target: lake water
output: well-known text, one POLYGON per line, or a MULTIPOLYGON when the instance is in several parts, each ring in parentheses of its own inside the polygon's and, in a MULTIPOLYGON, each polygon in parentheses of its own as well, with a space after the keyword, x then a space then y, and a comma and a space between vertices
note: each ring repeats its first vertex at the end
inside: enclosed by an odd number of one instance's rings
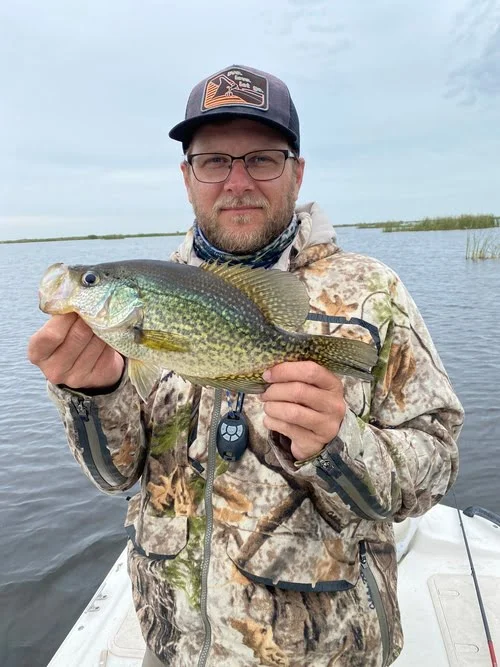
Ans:
MULTIPOLYGON (((56 261, 79 263, 147 257, 166 260, 180 238, 160 238, 0 245, 0 266, 2 270, 0 309, 0 502, 2 537, 0 544, 0 666, 5 667, 45 667, 125 544, 122 524, 126 508, 126 498, 109 497, 99 493, 81 473, 68 450, 56 409, 46 396, 43 375, 25 359, 28 338, 46 319, 37 306, 37 284, 45 268, 56 261)), ((341 227, 337 232, 340 246, 374 256, 394 267, 410 290, 425 319, 467 414, 460 442, 462 468, 455 488, 460 507, 478 504, 500 513, 500 495, 498 477, 500 449, 500 261, 465 261, 466 232, 395 233, 341 227)))

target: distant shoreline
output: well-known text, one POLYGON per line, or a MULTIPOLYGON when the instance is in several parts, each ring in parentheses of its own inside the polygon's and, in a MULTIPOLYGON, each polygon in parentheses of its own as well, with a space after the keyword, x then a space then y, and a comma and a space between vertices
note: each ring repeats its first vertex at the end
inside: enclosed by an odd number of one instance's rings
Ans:
POLYGON ((95 235, 94 234, 82 236, 62 237, 39 238, 27 239, 5 240, 0 240, 0 244, 29 243, 63 241, 88 240, 117 240, 129 238, 163 237, 176 236, 184 236, 186 232, 178 232, 164 233, 149 233, 127 234, 117 234, 95 235))
MULTIPOLYGON (((414 221, 390 221, 371 223, 350 223, 333 225, 335 229, 350 227, 361 229, 380 229, 384 232, 436 231, 448 230, 473 230, 500 227, 500 217, 489 214, 463 214, 465 215, 431 218, 414 221)), ((84 240, 117 240, 129 238, 168 237, 184 236, 188 230, 165 233, 108 234, 100 235, 93 234, 77 236, 5 240, 0 240, 0 244, 31 243, 84 240)))
MULTIPOLYGON (((23 239, 7 240, 0 240, 0 244, 30 243, 43 242, 71 241, 80 240, 118 240, 128 238, 166 237, 184 236, 187 230, 182 232, 160 233, 149 233, 127 234, 117 234, 95 235, 94 234, 82 236, 60 237, 23 239)), ((347 224, 336 225, 335 228, 346 227, 356 227, 355 223, 347 224)))

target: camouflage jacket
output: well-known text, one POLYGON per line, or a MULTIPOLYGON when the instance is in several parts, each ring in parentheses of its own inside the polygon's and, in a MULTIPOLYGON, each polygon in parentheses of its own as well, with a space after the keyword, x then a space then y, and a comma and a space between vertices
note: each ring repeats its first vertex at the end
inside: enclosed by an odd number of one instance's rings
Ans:
MULTIPOLYGON (((141 401, 126 376, 112 394, 91 396, 48 385, 62 417, 71 449, 89 479, 106 493, 126 490, 141 478, 141 491, 131 499, 126 525, 129 536, 129 569, 137 612, 148 648, 170 667, 209 665, 214 667, 299 666, 377 667, 391 664, 403 647, 396 592, 397 567, 392 522, 423 513, 444 496, 457 475, 458 457, 456 440, 462 424, 463 412, 418 310, 397 274, 376 259, 342 251, 335 243, 332 229, 315 203, 297 209, 301 224, 297 238, 278 261, 278 268, 296 273, 309 289, 311 309, 304 331, 356 338, 373 343, 380 352, 372 383, 343 377, 348 410, 337 437, 314 460, 296 468, 286 439, 264 428, 262 404, 253 394, 246 397, 243 410, 250 428, 249 446, 239 461, 226 463, 217 453, 214 437, 219 418, 228 410, 222 391, 197 387, 166 370, 146 403, 141 401)), ((190 233, 172 259, 197 264, 190 233)))

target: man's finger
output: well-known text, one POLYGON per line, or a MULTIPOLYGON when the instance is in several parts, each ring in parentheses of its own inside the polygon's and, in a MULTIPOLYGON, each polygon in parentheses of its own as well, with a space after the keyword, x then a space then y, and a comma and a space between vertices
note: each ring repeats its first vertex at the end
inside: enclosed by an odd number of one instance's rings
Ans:
POLYGON ((264 410, 267 415, 272 418, 279 419, 288 424, 299 426, 313 433, 320 438, 326 437, 331 429, 335 418, 331 416, 326 417, 311 409, 303 406, 291 403, 270 401, 265 403, 264 410))
POLYGON ((51 356, 60 345, 62 345, 68 333, 77 319, 76 313, 69 313, 64 315, 55 315, 45 323, 41 329, 31 336, 28 346, 28 358, 32 363, 37 365, 51 356))
POLYGON ((91 377, 97 362, 106 346, 106 343, 93 334, 86 346, 78 355, 71 366, 67 371, 67 377, 65 384, 76 387, 80 386, 91 387, 91 377))
POLYGON ((119 380, 123 373, 125 363, 123 357, 111 347, 105 345, 91 372, 91 382, 90 387, 109 387, 114 385, 119 380))
POLYGON ((267 416, 264 419, 264 424, 267 429, 280 433, 292 441, 292 453, 296 459, 301 459, 306 458, 318 452, 323 448, 324 444, 320 439, 314 436, 311 432, 296 425, 290 424, 278 419, 267 416))
POLYGON ((47 363, 58 368, 61 373, 66 373, 70 371, 79 357, 90 342, 94 336, 93 332, 85 323, 82 319, 78 318, 73 324, 64 341, 57 349, 47 363))
POLYGON ((324 367, 312 361, 298 361, 294 362, 284 362, 275 366, 264 373, 263 376, 266 381, 271 383, 280 382, 292 382, 297 381, 306 383, 324 389, 331 389, 341 383, 338 377, 329 371, 324 367))
POLYGON ((277 382, 279 383, 270 384, 264 393, 258 395, 260 400, 265 402, 270 401, 284 401, 304 406, 320 412, 330 413, 332 409, 332 404, 335 399, 337 392, 340 399, 342 396, 342 387, 336 392, 330 390, 320 389, 313 385, 302 382, 277 382))

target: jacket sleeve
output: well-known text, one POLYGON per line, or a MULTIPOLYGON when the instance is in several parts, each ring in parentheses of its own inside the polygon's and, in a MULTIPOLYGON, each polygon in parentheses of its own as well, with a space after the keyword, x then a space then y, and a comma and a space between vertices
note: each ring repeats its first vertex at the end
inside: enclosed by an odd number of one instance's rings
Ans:
POLYGON ((144 421, 140 399, 125 373, 118 387, 110 393, 92 396, 73 390, 48 383, 48 392, 59 412, 64 425, 70 449, 74 457, 92 483, 102 491, 112 494, 126 490, 134 485, 142 473, 146 453, 144 421))
POLYGON ((370 413, 359 418, 349 407, 338 434, 316 457, 306 462, 294 462, 283 454, 283 447, 274 447, 282 466, 289 472, 308 479, 325 501, 339 497, 358 517, 379 521, 402 521, 405 517, 423 514, 441 499, 455 481, 458 470, 458 456, 457 439, 463 423, 463 409, 453 389, 418 309, 398 277, 390 290, 390 315, 383 329, 384 335, 372 386, 370 413))

